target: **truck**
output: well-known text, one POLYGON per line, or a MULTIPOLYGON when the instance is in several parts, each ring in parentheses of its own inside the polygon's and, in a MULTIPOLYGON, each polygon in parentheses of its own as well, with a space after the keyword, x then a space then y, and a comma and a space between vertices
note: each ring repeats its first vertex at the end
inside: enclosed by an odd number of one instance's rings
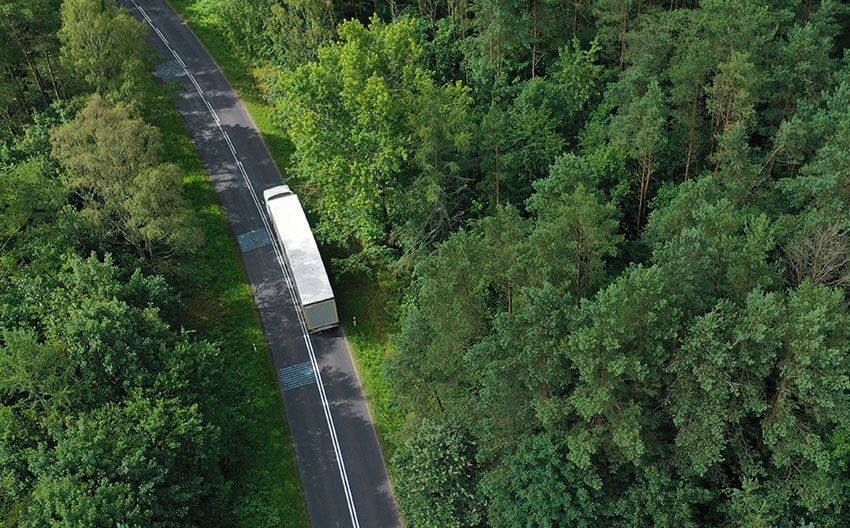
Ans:
POLYGON ((316 242, 300 201, 287 185, 280 185, 264 191, 263 196, 275 235, 282 249, 293 279, 297 295, 309 332, 317 332, 338 326, 339 320, 333 291, 316 242))

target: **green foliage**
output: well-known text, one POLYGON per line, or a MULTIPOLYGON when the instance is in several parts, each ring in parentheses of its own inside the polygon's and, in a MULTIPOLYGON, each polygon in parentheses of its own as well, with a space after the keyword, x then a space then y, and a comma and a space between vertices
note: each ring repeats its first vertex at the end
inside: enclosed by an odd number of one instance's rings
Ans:
MULTIPOLYGON (((847 219, 843 192, 845 90, 843 72, 828 81, 820 72, 831 63, 833 5, 825 3, 810 22, 795 24, 788 11, 766 7, 745 11, 735 2, 706 2, 702 8, 648 13, 639 30, 618 31, 618 22, 633 21, 634 3, 597 3, 600 42, 624 70, 607 87, 587 125, 576 144, 583 149, 565 154, 521 186, 499 173, 503 196, 532 184, 524 230, 513 253, 496 250, 505 239, 484 234, 487 224, 508 235, 502 210, 451 237, 415 269, 412 302, 402 318, 397 356, 390 359, 397 400, 407 409, 432 421, 460 422, 474 437, 482 474, 478 502, 491 526, 838 526, 848 517, 844 500, 847 481, 831 449, 848 411, 848 338, 843 335, 847 219), (810 50, 813 61, 782 80, 776 58, 797 46, 810 50), (801 80, 817 78, 826 91, 816 94, 801 80), (504 303, 506 276, 512 285, 513 310, 504 303), (580 257, 583 240, 592 241, 586 261, 580 257), (789 99, 775 89, 799 86, 789 99), (823 369, 816 380, 808 369, 823 369)), ((497 110, 532 101, 536 112, 553 108, 549 79, 525 81, 505 107, 484 106, 481 133, 486 175, 494 175, 493 154, 522 131, 522 120, 497 110)), ((552 132, 569 135, 568 129, 547 126, 545 118, 536 125, 539 140, 552 132)), ((535 143, 517 140, 520 149, 535 143)))
POLYGON ((23 275, 6 286, 1 313, 12 315, 20 298, 27 301, 15 318, 26 326, 5 323, 0 350, 0 396, 22 434, 6 437, 3 444, 20 453, 17 471, 9 477, 18 491, 31 494, 26 512, 22 513, 20 526, 40 526, 50 518, 66 525, 110 525, 117 518, 133 523, 164 526, 204 518, 200 505, 216 493, 222 479, 218 465, 220 450, 215 428, 204 420, 204 411, 217 391, 211 385, 184 379, 164 387, 159 380, 170 371, 181 371, 200 356, 206 363, 195 371, 201 381, 218 367, 217 352, 211 347, 174 334, 159 315, 171 296, 162 279, 135 274, 125 280, 109 260, 70 258, 59 275, 46 280, 23 275))
POLYGON ((521 218, 515 208, 507 207, 476 225, 472 232, 456 232, 431 256, 421 263, 417 301, 405 314, 398 346, 407 352, 394 359, 392 380, 400 388, 405 386, 405 398, 422 403, 430 401, 442 408, 459 410, 465 407, 469 389, 477 383, 472 363, 465 359, 465 351, 488 333, 493 313, 512 310, 514 289, 527 280, 528 271, 522 259, 522 250, 529 231, 528 223, 521 218))
POLYGON ((102 97, 94 96, 74 120, 56 129, 52 135, 54 155, 68 172, 70 187, 84 202, 83 214, 91 220, 95 228, 105 232, 109 236, 120 237, 142 256, 150 259, 167 257, 175 253, 192 254, 203 242, 195 217, 182 195, 181 184, 182 175, 176 165, 160 163, 161 138, 158 129, 130 115, 125 107, 112 107, 102 97))
POLYGON ((480 373, 480 386, 474 398, 477 421, 468 425, 479 441, 479 460, 489 462, 513 452, 515 439, 530 432, 539 431, 551 426, 560 417, 559 408, 564 402, 561 390, 573 375, 564 371, 562 358, 552 355, 566 336, 564 321, 573 319, 575 307, 562 303, 562 298, 552 286, 539 288, 524 290, 519 298, 517 309, 510 314, 502 313, 494 317, 492 334, 472 347, 468 355, 470 361, 480 373))
POLYGON ((424 423, 395 454, 393 462, 397 469, 396 493, 399 497, 406 518, 416 526, 439 528, 446 527, 458 528, 481 526, 482 516, 476 498, 476 467, 474 461, 475 447, 461 428, 451 425, 424 423))
POLYGON ((29 230, 49 222, 50 218, 58 213, 67 192, 64 185, 52 175, 55 167, 43 156, 37 156, 5 169, 0 177, 0 215, 5 220, 2 230, 3 244, 7 249, 13 247, 15 242, 26 238, 29 230))
POLYGON ((207 17, 228 22, 221 26, 224 30, 224 37, 238 53, 244 57, 259 57, 264 55, 271 41, 270 35, 264 31, 267 21, 270 17, 272 7, 278 5, 277 1, 265 0, 250 2, 239 0, 214 0, 202 2, 199 6, 207 17))
MULTIPOLYGON (((388 392, 407 419, 406 427, 380 413, 398 447, 391 469, 408 526, 842 527, 848 524, 847 420, 850 409, 846 291, 850 282, 850 219, 847 212, 848 120, 847 7, 836 1, 641 0, 537 1, 492 0, 329 2, 214 0, 194 3, 242 52, 242 73, 253 69, 295 147, 292 183, 317 215, 323 239, 345 247, 340 268, 384 283, 378 287, 349 287, 355 274, 341 276, 345 292, 404 291, 393 347, 379 341, 394 331, 395 302, 353 311, 366 330, 354 342, 377 408, 385 410, 388 392)), ((16 217, 38 220, 22 201, 16 217)), ((9 500, 8 511, 24 511, 9 500)))
POLYGON ((618 224, 613 218, 616 212, 613 206, 600 204, 597 198, 590 194, 581 182, 571 193, 562 188, 564 183, 554 176, 537 183, 538 192, 529 200, 529 209, 536 214, 537 224, 530 240, 538 257, 535 267, 551 284, 564 288, 572 287, 576 304, 599 286, 604 276, 605 260, 617 255, 618 244, 622 242, 622 235, 618 234, 618 224))
POLYGON ((611 121, 612 143, 625 151, 628 156, 637 161, 639 169, 639 199, 637 213, 637 230, 640 230, 646 211, 649 189, 657 164, 656 160, 666 140, 665 127, 667 120, 664 96, 657 81, 652 79, 644 90, 631 96, 629 101, 611 121))
POLYGON ((565 143, 563 137, 558 133, 556 120, 546 101, 549 86, 543 80, 530 80, 510 107, 506 111, 495 105, 491 106, 481 125, 482 171, 493 175, 493 183, 484 180, 485 188, 493 194, 492 202, 498 206, 502 201, 520 205, 532 192, 532 182, 544 176, 549 166, 563 150, 565 143))
POLYGON ((483 483, 483 487, 488 497, 488 521, 493 527, 510 526, 537 526, 550 528, 564 525, 580 527, 594 526, 598 498, 593 490, 586 485, 579 476, 581 470, 565 460, 563 446, 559 446, 553 439, 543 436, 524 437, 513 453, 509 454, 498 469, 489 473, 483 483))
POLYGON ((119 406, 111 404, 78 418, 64 430, 55 447, 48 452, 43 446, 32 456, 31 466, 35 480, 31 501, 21 527, 56 526, 113 526, 117 519, 128 525, 173 526, 190 523, 216 484, 216 431, 205 424, 197 409, 184 407, 179 402, 134 398, 119 406))
POLYGON ((124 11, 119 9, 113 0, 64 0, 62 4, 62 26, 58 33, 61 44, 61 61, 67 70, 85 91, 93 91, 112 101, 125 103, 138 102, 140 108, 145 108, 145 101, 140 99, 152 93, 151 85, 153 78, 148 67, 153 52, 147 45, 145 27, 124 11))
POLYGON ((517 447, 517 451, 507 456, 504 463, 499 469, 488 474, 483 485, 489 498, 488 517, 491 526, 538 526, 551 527, 565 525, 583 527, 593 526, 596 506, 594 492, 580 481, 577 475, 580 470, 564 459, 562 450, 548 438, 535 436, 529 438, 517 447))
POLYGON ((295 69, 301 63, 318 58, 318 50, 335 36, 336 15, 332 0, 289 0, 280 4, 271 6, 271 17, 265 18, 266 32, 271 42, 266 53, 273 64, 295 69))
POLYGON ((579 374, 568 403, 579 419, 569 432, 567 440, 571 448, 571 460, 586 471, 591 470, 591 459, 603 448, 610 453, 610 457, 641 465, 656 433, 654 417, 646 413, 648 403, 662 394, 663 380, 663 366, 679 325, 678 300, 669 289, 661 269, 636 267, 620 276, 612 285, 600 292, 594 301, 583 305, 576 330, 571 334, 567 357, 579 374))
POLYGON ((529 3, 518 2, 511 0, 477 0, 468 4, 474 13, 474 31, 470 36, 466 55, 474 84, 490 96, 496 94, 518 78, 534 78, 545 73, 549 62, 568 41, 570 19, 562 4, 548 0, 535 0, 529 3))
POLYGON ((282 72, 273 89, 280 99, 279 107, 296 149, 293 171, 321 215, 317 233, 324 239, 341 245, 382 243, 414 249, 427 244, 453 227, 459 165, 457 158, 468 149, 470 139, 466 114, 469 98, 461 84, 437 88, 424 65, 418 25, 413 18, 386 25, 375 18, 368 28, 355 21, 339 25, 340 40, 321 48, 318 62, 307 63, 291 72, 282 72))
POLYGON ((562 195, 559 190, 572 183, 554 175, 542 183, 528 205, 537 215, 534 222, 522 218, 515 207, 497 208, 497 213, 476 223, 470 232, 456 232, 416 269, 418 277, 416 302, 406 313, 399 339, 399 347, 409 352, 396 359, 394 377, 404 389, 405 398, 421 398, 426 401, 434 395, 439 406, 462 409, 468 396, 466 391, 476 385, 474 363, 464 356, 464 351, 491 332, 493 317, 499 313, 513 313, 517 293, 524 287, 548 283, 573 297, 572 303, 576 304, 598 286, 605 258, 613 256, 621 238, 616 232, 616 223, 611 218, 614 208, 601 205, 588 195, 581 183, 572 194, 562 195))
POLYGON ((632 528, 639 528, 647 525, 666 528, 683 527, 692 528, 699 526, 696 513, 701 506, 711 498, 711 493, 688 482, 677 479, 662 469, 650 466, 645 468, 645 473, 635 478, 618 502, 611 508, 620 525, 632 528))
POLYGON ((589 106, 598 98, 599 84, 603 75, 603 67, 596 63, 597 48, 594 41, 588 51, 582 50, 578 41, 574 40, 571 45, 562 48, 552 67, 552 73, 548 78, 538 77, 515 85, 516 95, 508 105, 493 101, 484 113, 478 133, 481 171, 492 177, 482 179, 479 188, 488 195, 489 202, 497 205, 505 201, 519 206, 532 193, 534 183, 546 176, 550 166, 578 133, 587 117, 589 106))
POLYGON ((0 137, 3 141, 22 133, 28 119, 37 111, 46 107, 53 98, 58 98, 65 89, 65 77, 59 70, 58 49, 56 33, 60 25, 59 0, 5 0, 0 5, 0 61, 4 65, 3 74, 0 78, 0 104, 3 128, 0 137))
POLYGON ((150 74, 146 29, 112 2, 66 2, 60 11, 59 1, 2 3, 3 76, 0 144, 0 213, 6 221, 0 234, 0 526, 267 526, 306 525, 306 513, 278 395, 264 355, 250 344, 262 345, 262 335, 223 214, 176 112, 150 74), (174 289, 151 270, 165 271, 174 289), (145 122, 139 115, 150 116, 157 127, 145 122), (226 373, 235 368, 241 373, 238 379, 226 373))

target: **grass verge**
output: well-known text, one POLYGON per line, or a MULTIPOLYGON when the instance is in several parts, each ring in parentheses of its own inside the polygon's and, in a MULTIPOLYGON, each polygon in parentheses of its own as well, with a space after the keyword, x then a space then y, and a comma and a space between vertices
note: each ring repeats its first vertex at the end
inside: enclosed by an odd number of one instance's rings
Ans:
POLYGON ((222 431, 229 452, 228 467, 224 468, 225 476, 232 484, 232 519, 222 520, 223 525, 245 528, 309 527, 309 519, 288 428, 250 286, 247 282, 236 247, 228 229, 227 218, 175 107, 169 107, 156 118, 166 146, 166 159, 179 165, 185 175, 185 192, 202 224, 205 242, 192 262, 192 273, 183 289, 187 310, 185 324, 205 338, 218 344, 224 354, 234 396, 240 400, 231 410, 240 414, 233 417, 232 431, 222 431))
MULTIPOLYGON (((342 321, 348 336, 354 358, 374 419, 385 457, 390 458, 394 450, 394 441, 403 424, 403 415, 393 403, 384 371, 384 358, 393 351, 388 339, 392 330, 393 318, 387 308, 393 306, 386 294, 375 282, 361 277, 347 277, 338 284, 336 293, 342 321), (352 319, 357 316, 357 327, 353 326, 352 319)), ((207 49, 242 99, 260 131, 278 167, 283 171, 289 166, 292 147, 285 135, 273 122, 274 109, 262 96, 254 81, 251 65, 246 64, 236 52, 218 25, 216 18, 204 9, 204 3, 197 0, 170 0, 171 4, 207 49)))
POLYGON ((336 294, 339 299, 340 317, 344 325, 365 393, 375 422, 379 440, 385 457, 390 458, 395 450, 398 434, 404 424, 404 416, 393 401, 384 368, 386 358, 393 353, 390 337, 394 329, 395 320, 390 316, 398 310, 389 294, 374 281, 363 277, 347 277, 336 287, 336 294))

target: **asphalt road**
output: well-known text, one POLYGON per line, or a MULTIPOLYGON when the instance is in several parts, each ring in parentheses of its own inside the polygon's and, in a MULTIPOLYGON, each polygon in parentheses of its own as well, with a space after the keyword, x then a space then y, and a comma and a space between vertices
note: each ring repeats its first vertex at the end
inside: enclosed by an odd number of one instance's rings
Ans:
MULTIPOLYGON (((279 256, 277 247, 260 243, 259 247, 242 251, 242 260, 258 306, 285 407, 312 527, 397 527, 401 524, 374 428, 344 335, 339 329, 308 335, 304 329, 285 266, 279 256)), ((213 182, 234 237, 269 228, 261 192, 282 182, 281 175, 241 101, 201 44, 165 0, 121 0, 133 15, 149 22, 151 43, 163 56, 162 77, 174 77, 184 85, 177 103, 189 132, 213 182)))

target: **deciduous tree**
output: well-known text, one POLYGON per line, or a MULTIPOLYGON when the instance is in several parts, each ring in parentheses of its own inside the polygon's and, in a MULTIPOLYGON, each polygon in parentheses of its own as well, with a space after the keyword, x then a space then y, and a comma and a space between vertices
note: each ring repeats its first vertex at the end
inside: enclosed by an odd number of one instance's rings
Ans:
POLYGON ((152 92, 149 87, 153 79, 148 67, 153 52, 146 44, 146 29, 127 13, 119 9, 113 0, 64 0, 62 4, 62 26, 58 33, 61 44, 61 59, 67 70, 85 89, 91 90, 114 102, 132 103, 139 102, 140 107, 144 107, 144 98, 152 92))
POLYGON ((55 130, 52 136, 54 154, 68 173, 71 187, 83 200, 85 213, 98 228, 121 239, 144 258, 167 257, 176 253, 191 253, 203 241, 194 216, 182 194, 182 175, 176 166, 160 163, 161 140, 158 130, 131 114, 126 107, 109 105, 102 97, 94 96, 73 121, 55 130))

